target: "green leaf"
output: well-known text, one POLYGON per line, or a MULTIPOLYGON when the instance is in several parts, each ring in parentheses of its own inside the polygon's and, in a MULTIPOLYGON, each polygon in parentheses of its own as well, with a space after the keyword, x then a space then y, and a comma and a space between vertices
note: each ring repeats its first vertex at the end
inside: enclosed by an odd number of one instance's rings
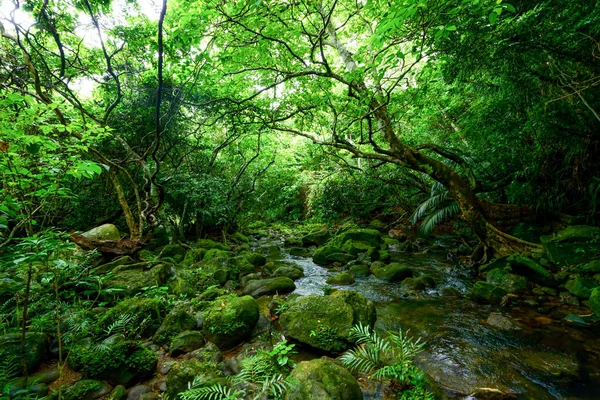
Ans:
POLYGON ((489 22, 494 25, 497 20, 498 16, 499 15, 494 12, 492 12, 489 16, 489 22))
POLYGON ((448 31, 456 31, 457 29, 456 25, 449 25, 444 28, 448 31))
POLYGON ((514 6, 510 4, 509 4, 505 3, 507 4, 503 4, 504 8, 508 11, 514 13, 516 13, 516 10, 514 6))

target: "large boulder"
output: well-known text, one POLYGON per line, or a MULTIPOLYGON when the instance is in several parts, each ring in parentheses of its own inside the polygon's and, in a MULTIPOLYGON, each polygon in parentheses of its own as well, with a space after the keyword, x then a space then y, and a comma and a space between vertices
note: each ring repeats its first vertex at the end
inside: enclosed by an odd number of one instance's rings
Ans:
POLYGON ((129 265, 117 267, 114 272, 115 274, 110 281, 113 286, 119 288, 123 289, 123 294, 127 296, 133 296, 138 293, 144 288, 155 286, 162 286, 168 279, 170 272, 170 267, 166 264, 159 264, 149 269, 145 269, 148 264, 142 263, 138 264, 133 264, 137 267, 134 269, 129 265))
POLYGON ((356 258, 353 256, 343 252, 341 248, 331 245, 326 245, 315 250, 312 258, 314 263, 321 265, 326 265, 335 262, 345 262, 346 263, 356 258))
POLYGON ((144 337, 153 335, 160 326, 165 312, 165 306, 163 301, 157 298, 141 298, 136 297, 123 300, 103 314, 97 321, 96 327, 98 333, 104 332, 112 325, 125 315, 129 315, 133 324, 135 324, 136 328, 141 328, 139 333, 144 337))
POLYGON ((68 387, 63 394, 62 399, 67 400, 92 400, 100 398, 110 393, 112 388, 111 386, 104 382, 90 379, 83 379, 68 387))
MULTIPOLYGON (((48 351, 48 338, 45 333, 35 332, 27 332, 25 336, 25 356, 27 371, 35 370, 43 361, 48 351)), ((21 366, 21 333, 12 333, 0 337, 0 360, 13 360, 14 365, 21 366)))
POLYGON ((172 341, 170 348, 170 356, 174 357, 178 355, 191 352, 204 346, 205 342, 203 335, 197 331, 184 331, 177 335, 172 341))
POLYGON ((327 242, 331 237, 330 231, 325 230, 319 230, 321 231, 312 232, 302 237, 302 245, 306 247, 314 245, 317 246, 321 246, 327 242))
POLYGON ((361 389, 355 377, 348 371, 331 360, 322 358, 309 361, 300 362, 292 372, 290 376, 292 384, 285 395, 285 400, 305 400, 309 399, 330 400, 363 400, 363 395, 361 389))
POLYGON ((412 270, 398 263, 392 263, 387 265, 382 262, 374 262, 371 266, 370 270, 373 275, 378 278, 390 282, 398 282, 413 276, 412 270))
POLYGON ((204 317, 203 329, 207 339, 215 344, 222 349, 228 349, 233 347, 242 342, 250 336, 259 318, 259 308, 258 303, 253 297, 249 296, 238 297, 233 295, 217 298, 205 312, 204 317))
POLYGON ((81 235, 90 240, 120 240, 121 236, 116 226, 112 224, 104 224, 83 233, 81 235))
POLYGON ((294 265, 283 265, 276 268, 272 275, 275 277, 287 277, 293 280, 296 280, 304 276, 304 271, 300 266, 294 265))
POLYGON ((510 293, 523 293, 527 289, 528 285, 528 281, 526 277, 510 273, 503 269, 497 268, 488 272, 486 279, 488 283, 496 285, 506 290, 510 293))
POLYGON ((543 267, 537 262, 529 258, 515 255, 507 257, 507 260, 513 273, 527 277, 532 281, 546 287, 554 287, 558 286, 558 283, 554 277, 553 274, 543 267))
POLYGON ((326 296, 312 295, 298 298, 280 315, 279 324, 285 336, 317 348, 327 351, 337 352, 345 350, 349 345, 348 338, 350 330, 354 325, 360 322, 364 325, 372 326, 375 318, 374 306, 360 294, 343 294, 343 290, 341 294, 326 296))
POLYGON ((351 229, 347 231, 342 233, 335 238, 333 240, 338 242, 343 245, 349 241, 357 242, 361 242, 368 245, 370 247, 376 248, 380 246, 381 242, 381 233, 374 229, 351 229))
POLYGON ((354 284, 355 280, 353 275, 347 272, 343 272, 328 278, 326 281, 327 284, 336 285, 349 285, 354 284))
POLYGON ((597 282, 593 280, 584 277, 580 277, 572 280, 567 281, 565 288, 572 294, 580 298, 585 299, 589 299, 591 295, 593 289, 599 286, 597 282))
POLYGON ((257 298, 264 295, 283 294, 291 292, 296 288, 293 280, 287 277, 282 277, 273 278, 248 281, 244 289, 244 294, 257 298))
POLYGON ((571 226, 552 235, 542 236, 541 241, 547 256, 553 262, 561 266, 579 264, 596 257, 600 254, 600 228, 596 227, 581 225, 571 226))
POLYGON ((195 248, 200 248, 208 250, 215 249, 226 251, 229 251, 229 247, 226 244, 219 242, 214 241, 210 239, 198 239, 195 244, 195 248))
POLYGON ((170 399, 180 399, 179 393, 186 391, 191 383, 195 380, 197 388, 214 385, 222 380, 221 373, 218 369, 215 364, 191 360, 175 364, 168 372, 166 384, 166 393, 170 399))
POLYGON ((153 336, 153 343, 160 345, 165 345, 170 343, 173 338, 182 332, 196 329, 198 324, 196 318, 189 313, 184 306, 180 306, 174 308, 164 319, 160 327, 153 336))
POLYGON ((508 294, 506 290, 500 287, 493 284, 481 281, 477 281, 473 287, 471 293, 471 298, 475 301, 483 303, 500 304, 502 300, 502 298, 508 294))

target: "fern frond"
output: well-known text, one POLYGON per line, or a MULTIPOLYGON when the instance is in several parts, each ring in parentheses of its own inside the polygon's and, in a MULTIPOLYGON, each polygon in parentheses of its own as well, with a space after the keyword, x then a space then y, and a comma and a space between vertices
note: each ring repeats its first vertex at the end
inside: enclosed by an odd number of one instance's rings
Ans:
POLYGON ((211 386, 199 388, 191 388, 179 394, 180 398, 183 400, 242 400, 244 394, 242 391, 233 389, 225 386, 219 383, 211 386))
POLYGON ((432 212, 427 215, 423 220, 419 228, 420 232, 425 235, 429 235, 438 224, 458 214, 460 210, 458 204, 454 201, 449 201, 442 204, 440 202, 439 208, 432 212))
POLYGON ((341 361, 344 366, 353 372, 358 372, 370 375, 380 367, 381 358, 378 350, 371 345, 362 345, 354 349, 346 351, 340 358, 341 361))

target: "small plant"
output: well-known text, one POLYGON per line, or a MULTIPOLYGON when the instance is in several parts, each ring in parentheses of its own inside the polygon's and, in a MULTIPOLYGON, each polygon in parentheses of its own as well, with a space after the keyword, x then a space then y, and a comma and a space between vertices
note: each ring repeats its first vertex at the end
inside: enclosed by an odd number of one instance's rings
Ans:
POLYGON ((315 330, 311 330, 309 337, 314 338, 318 345, 324 348, 329 348, 333 347, 334 343, 337 338, 337 329, 321 324, 319 324, 315 330))
POLYGON ((271 351, 267 352, 267 355, 275 359, 280 367, 292 366, 293 361, 288 357, 297 353, 292 349, 296 346, 293 344, 287 344, 287 340, 282 340, 275 345, 271 351))
POLYGON ((424 388, 423 373, 413 365, 413 358, 422 351, 425 344, 420 338, 416 339, 407 336, 400 330, 397 334, 389 332, 389 338, 383 338, 369 328, 359 323, 351 329, 349 339, 355 341, 358 346, 344 353, 340 359, 343 365, 353 372, 365 374, 371 379, 382 381, 390 381, 392 387, 403 390, 401 399, 428 399, 433 398, 424 388), (419 397, 414 397, 417 393, 424 393, 419 397), (410 392, 405 391, 410 388, 410 392))

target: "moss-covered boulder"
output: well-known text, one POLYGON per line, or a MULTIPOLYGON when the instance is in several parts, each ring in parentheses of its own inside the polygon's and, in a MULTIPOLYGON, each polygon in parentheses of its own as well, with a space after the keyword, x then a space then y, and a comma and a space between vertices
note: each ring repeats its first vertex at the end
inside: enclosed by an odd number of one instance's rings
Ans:
POLYGON ((327 242, 331 237, 330 231, 325 230, 319 230, 321 231, 312 232, 304 236, 301 240, 302 245, 306 247, 311 246, 321 246, 327 242))
POLYGON ((155 286, 161 286, 166 283, 170 273, 170 268, 168 264, 159 264, 149 269, 145 269, 146 265, 145 263, 141 264, 134 264, 138 267, 134 269, 127 269, 123 270, 118 267, 114 277, 110 281, 111 285, 114 287, 123 289, 123 295, 128 296, 133 296, 138 293, 144 288, 155 286))
POLYGON ((596 288, 592 290, 589 300, 589 305, 592 311, 596 316, 600 317, 600 288, 596 288))
POLYGON ((411 277, 404 279, 401 284, 401 286, 402 290, 410 292, 418 292, 423 291, 426 287, 424 283, 420 280, 417 278, 414 278, 411 277))
POLYGON ((284 398, 287 400, 306 400, 310 399, 329 400, 363 400, 363 395, 361 389, 355 377, 347 370, 329 359, 323 359, 300 362, 292 372, 289 379, 292 383, 284 398))
POLYGON ((131 323, 137 328, 141 328, 140 335, 147 337, 153 335, 160 326, 165 313, 165 306, 162 300, 154 298, 141 298, 136 297, 123 300, 103 314, 99 319, 96 326, 98 333, 104 332, 107 329, 124 315, 129 315, 131 319, 131 323))
POLYGON ((170 343, 173 338, 182 332, 196 329, 198 324, 196 318, 187 311, 185 305, 176 307, 166 316, 161 325, 154 335, 153 340, 154 343, 162 346, 170 343))
POLYGON ((378 249, 374 247, 367 243, 349 240, 342 245, 341 249, 343 253, 350 254, 354 256, 358 256, 358 254, 364 253, 368 253, 368 255, 374 259, 378 259, 379 255, 378 249), (372 256, 375 255, 375 257, 372 256))
POLYGON ((81 234, 86 238, 92 240, 120 240, 121 236, 118 229, 115 225, 111 224, 106 224, 99 226, 81 234))
POLYGON ((334 297, 339 297, 343 299, 345 303, 351 306, 353 313, 353 325, 361 324, 363 325, 374 326, 377 318, 376 308, 374 303, 366 298, 365 296, 357 292, 350 290, 336 290, 330 295, 334 297))
POLYGON ((471 298, 475 301, 483 303, 500 304, 502 300, 502 298, 508 294, 506 290, 498 286, 482 281, 478 281, 473 287, 471 293, 471 298))
POLYGON ((530 258, 513 255, 506 258, 513 273, 524 276, 534 282, 547 287, 554 287, 558 286, 558 283, 552 274, 538 263, 530 258))
POLYGON ((515 293, 517 294, 525 292, 528 286, 528 281, 526 277, 514 274, 513 274, 503 269, 497 268, 488 272, 486 279, 488 283, 496 285, 506 290, 510 293, 515 293))
POLYGON ((42 398, 48 394, 48 385, 58 379, 59 375, 59 370, 57 369, 48 369, 23 377, 16 378, 5 384, 2 393, 5 397, 0 396, 3 399, 8 398, 12 399, 25 398, 42 398))
POLYGON ((363 264, 355 264, 350 267, 348 272, 355 276, 356 277, 366 277, 370 275, 371 273, 369 267, 363 264))
POLYGON ((345 232, 344 232, 337 236, 333 240, 343 245, 349 241, 357 242, 361 242, 366 244, 370 247, 379 247, 381 243, 381 236, 380 232, 374 229, 351 229, 345 232))
MULTIPOLYGON (((25 357, 27 370, 31 371, 37 368, 46 357, 48 350, 48 338, 46 334, 38 332, 27 332, 25 336, 25 357)), ((12 333, 0 337, 0 360, 14 360, 15 365, 21 366, 21 333, 12 333)))
POLYGON ((387 265, 382 262, 374 262, 371 266, 370 270, 373 275, 378 278, 390 282, 398 282, 413 276, 413 271, 409 268, 402 265, 398 263, 392 263, 387 265))
POLYGON ((210 308, 205 311, 203 328, 206 338, 222 349, 228 349, 233 347, 240 343, 249 337, 259 318, 259 308, 258 303, 253 297, 249 296, 238 297, 233 295, 217 298, 213 303, 210 308))
POLYGON ((567 281, 565 288, 572 294, 580 298, 585 299, 589 299, 593 290, 600 285, 594 280, 582 277, 571 280, 567 281))
POLYGON ((91 343, 87 345, 73 345, 70 350, 69 357, 70 366, 75 370, 82 371, 89 377, 108 381, 114 385, 121 384, 127 386, 144 380, 150 377, 156 369, 158 358, 155 352, 144 347, 138 342, 119 339, 115 337, 111 340, 104 342, 101 349, 91 343))
POLYGON ((227 259, 234 256, 233 252, 217 249, 210 249, 205 253, 204 258, 203 260, 208 261, 216 259, 227 259))
POLYGON ((183 261, 187 251, 184 247, 179 245, 173 244, 169 244, 157 249, 156 251, 159 257, 163 259, 168 258, 172 259, 178 263, 183 261))
MULTIPOLYGON (((349 332, 353 325, 360 322, 364 325, 371 325, 373 316, 367 311, 371 309, 366 302, 363 311, 358 306, 356 310, 352 307, 352 302, 343 294, 324 296, 312 295, 298 298, 280 315, 279 324, 285 336, 323 350, 337 352, 345 350, 349 346, 348 339, 349 332)), ((358 293, 350 296, 360 298, 365 298, 358 293)))
POLYGON ((347 272, 343 272, 334 276, 327 278, 326 282, 327 284, 336 285, 348 285, 352 284, 356 281, 355 280, 353 275, 347 272))
POLYGON ((596 227, 580 225, 570 226, 552 235, 542 236, 541 241, 547 256, 553 262, 561 266, 579 264, 591 259, 598 257, 600 254, 600 228, 596 227))
POLYGON ((203 336, 200 332, 196 331, 184 331, 179 334, 172 340, 170 348, 170 356, 173 357, 177 356, 181 354, 188 353, 200 348, 205 345, 205 340, 203 336))
POLYGON ((214 241, 210 239, 198 239, 196 242, 194 247, 199 248, 205 249, 207 250, 216 249, 224 251, 229 251, 229 247, 226 244, 219 242, 214 241))
POLYGON ((196 387, 199 388, 213 385, 223 380, 221 373, 215 364, 202 362, 194 360, 190 360, 175 364, 168 373, 166 384, 166 393, 170 399, 180 399, 179 393, 186 391, 191 383, 196 379, 196 387))
POLYGON ((255 267, 261 267, 265 265, 267 261, 266 257, 263 255, 258 253, 252 252, 254 253, 248 253, 244 254, 244 257, 255 267))
POLYGON ((186 253, 184 258, 182 262, 183 265, 187 266, 191 266, 197 263, 202 261, 207 252, 207 250, 203 248, 193 248, 186 253))
POLYGON ((135 264, 137 262, 129 256, 124 256, 105 264, 101 265, 93 269, 94 274, 105 274, 120 266, 125 265, 135 264))
POLYGON ((296 280, 304 276, 304 272, 302 268, 298 266, 292 265, 283 265, 276 268, 272 275, 275 277, 286 277, 291 279, 296 280))
POLYGON ((83 379, 68 387, 64 391, 62 399, 67 400, 92 400, 100 398, 110 393, 112 388, 111 386, 104 382, 90 379, 83 379))
POLYGON ((296 288, 293 280, 287 277, 276 277, 274 278, 255 280, 251 280, 247 282, 244 288, 244 294, 257 298, 264 295, 283 294, 291 292, 296 288))
POLYGON ((335 246, 331 246, 327 245, 316 249, 312 257, 314 263, 321 265, 326 265, 335 261, 332 260, 332 255, 341 254, 342 252, 341 248, 335 246))

